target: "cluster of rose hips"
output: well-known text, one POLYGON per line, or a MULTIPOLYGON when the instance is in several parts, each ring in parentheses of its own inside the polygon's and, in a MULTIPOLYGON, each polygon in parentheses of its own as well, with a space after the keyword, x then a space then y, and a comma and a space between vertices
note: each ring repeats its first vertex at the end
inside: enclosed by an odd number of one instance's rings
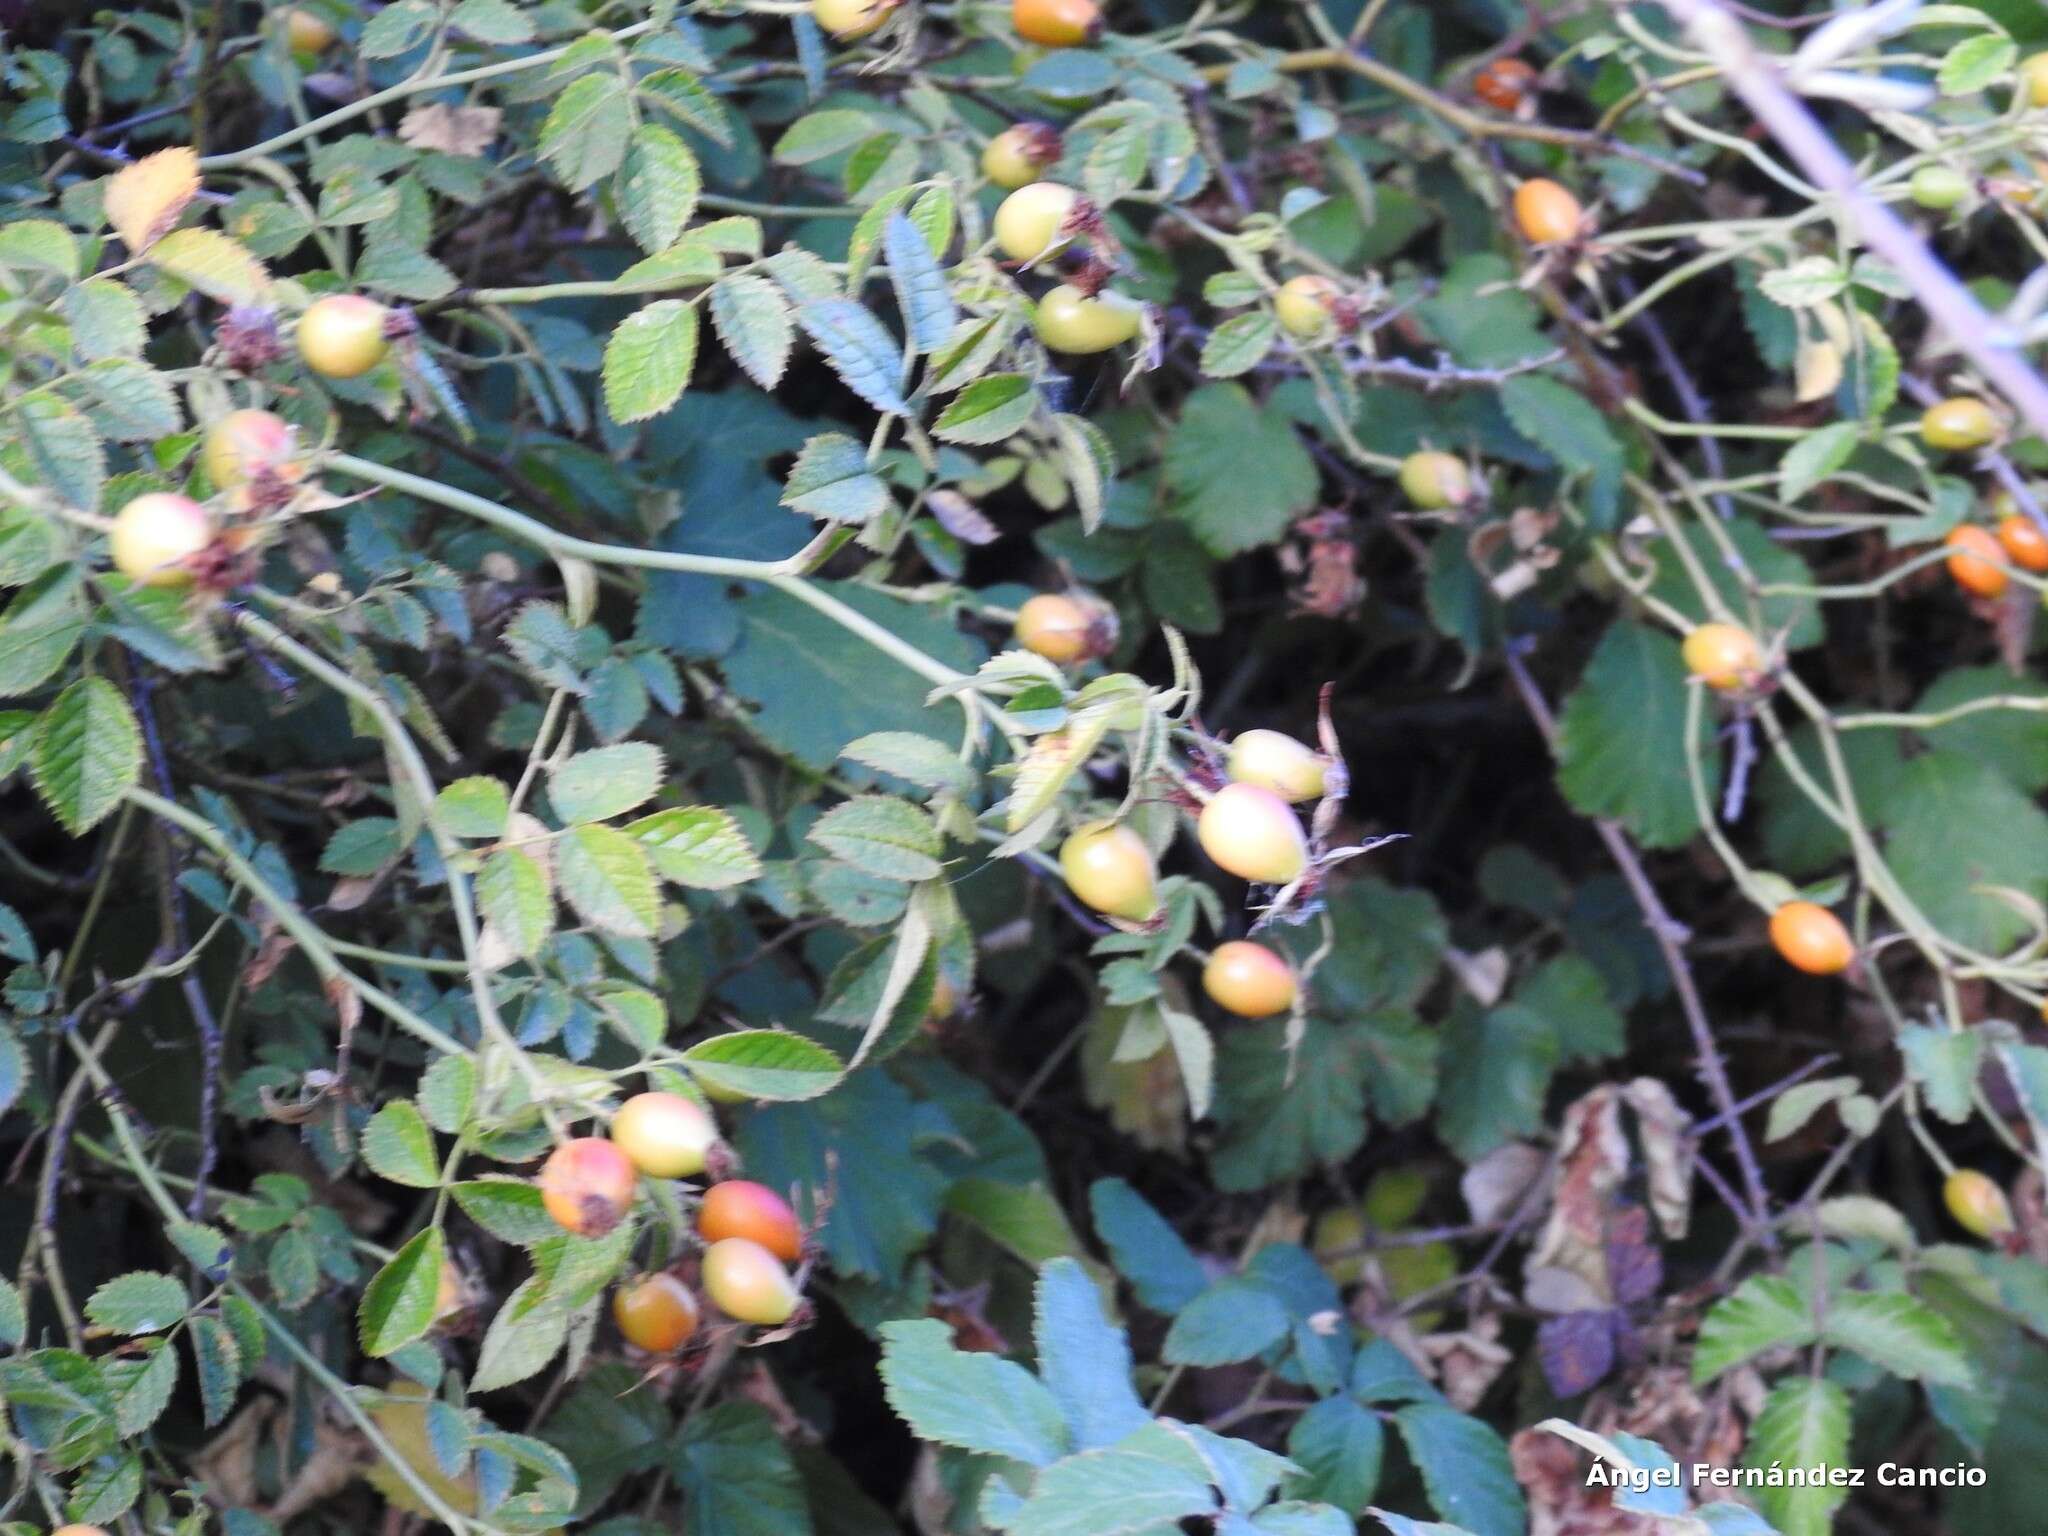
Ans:
MULTIPOLYGON (((1023 41, 1052 48, 1084 46, 1098 39, 1104 26, 1098 0, 1012 0, 1012 26, 1023 41)), ((904 0, 811 0, 811 15, 821 29, 840 42, 852 42, 879 31, 904 4, 904 0)))
MULTIPOLYGON (((1950 552, 1945 564, 1952 579, 1962 590, 1978 597, 1999 598, 2010 586, 2009 569, 2014 567, 2038 574, 2048 573, 2048 534, 2022 509, 2008 491, 2000 489, 1988 500, 1994 526, 1964 524, 1951 531, 1944 541, 1950 552)), ((2000 422, 1985 402, 1969 396, 1952 396, 1925 409, 1918 429, 1924 445, 1942 452, 1969 452, 1994 446, 2001 434, 2000 422)))
MULTIPOLYGON (((629 1098, 612 1117, 608 1135, 565 1140, 545 1161, 537 1181, 545 1210, 566 1231, 595 1238, 613 1230, 632 1206, 641 1176, 664 1180, 714 1176, 696 1206, 695 1231, 704 1248, 699 1261, 702 1289, 723 1315, 739 1323, 778 1328, 793 1321, 803 1303, 798 1283, 788 1267, 802 1262, 805 1232, 791 1205, 773 1190, 753 1181, 718 1177, 729 1162, 711 1113, 690 1099, 672 1092, 648 1091, 629 1098)), ((702 1318, 696 1293, 674 1268, 644 1274, 620 1285, 613 1297, 614 1318, 627 1342, 653 1355, 672 1355, 694 1335, 702 1318)))
MULTIPOLYGON (((114 568, 141 586, 181 588, 195 584, 223 589, 242 577, 242 564, 260 535, 253 521, 290 503, 303 476, 295 434, 284 418, 264 409, 238 409, 212 423, 203 441, 199 461, 236 523, 225 529, 213 508, 179 492, 150 492, 131 499, 117 513, 107 533, 114 568)), ((301 358, 313 372, 329 378, 356 378, 377 365, 387 354, 392 315, 385 307, 358 294, 334 294, 315 301, 299 318, 295 339, 301 358)))

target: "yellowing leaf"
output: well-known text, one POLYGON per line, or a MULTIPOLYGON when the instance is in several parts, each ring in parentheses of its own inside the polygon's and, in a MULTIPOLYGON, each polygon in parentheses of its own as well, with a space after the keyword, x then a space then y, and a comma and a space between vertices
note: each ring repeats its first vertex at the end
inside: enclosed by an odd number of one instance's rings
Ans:
POLYGON ((107 220, 131 252, 140 254, 168 233, 197 192, 200 184, 197 156, 190 147, 178 146, 155 152, 123 168, 110 179, 103 194, 107 220))
POLYGON ((234 240, 211 229, 187 228, 163 236, 149 253, 149 261, 208 297, 227 304, 250 304, 260 299, 270 280, 264 265, 234 240))

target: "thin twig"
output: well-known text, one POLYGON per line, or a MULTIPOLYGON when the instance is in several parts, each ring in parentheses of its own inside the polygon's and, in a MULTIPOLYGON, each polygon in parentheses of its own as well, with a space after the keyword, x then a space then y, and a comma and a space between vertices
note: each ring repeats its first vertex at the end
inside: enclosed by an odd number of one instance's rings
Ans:
MULTIPOLYGON (((1593 827, 1620 870, 1669 970, 1697 1054, 1700 1074, 1727 1130, 1742 1179, 1746 1201, 1730 1199, 1731 1208, 1769 1251, 1776 1253, 1777 1238, 1770 1228, 1769 1201, 1759 1163, 1747 1134, 1693 974, 1677 936, 1682 930, 1660 900, 1625 830, 1607 818, 1594 818, 1593 827)), ((1547 743, 1555 747, 1556 725, 1552 712, 1517 651, 1511 644, 1505 652, 1510 674, 1527 710, 1547 743)))

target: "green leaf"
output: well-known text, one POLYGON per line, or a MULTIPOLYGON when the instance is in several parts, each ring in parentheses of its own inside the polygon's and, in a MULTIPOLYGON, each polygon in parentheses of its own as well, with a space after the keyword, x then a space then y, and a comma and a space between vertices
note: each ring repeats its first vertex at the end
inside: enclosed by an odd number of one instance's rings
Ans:
POLYGON ((460 0, 450 15, 450 25, 479 42, 494 44, 515 44, 531 41, 536 34, 533 20, 508 0, 460 0))
POLYGON ((433 1324, 442 1273, 446 1260, 444 1235, 437 1226, 428 1226, 410 1238, 372 1278, 364 1292, 358 1315, 358 1338, 366 1354, 378 1359, 425 1335, 433 1324))
POLYGON ((778 288, 764 277, 738 272, 719 280, 709 291, 709 306, 715 331, 724 347, 750 379, 764 390, 774 391, 786 368, 795 337, 789 305, 778 288))
POLYGON ((432 1130, 416 1105, 409 1099, 396 1099, 383 1106, 362 1129, 361 1150, 365 1163, 382 1177, 410 1188, 435 1188, 441 1183, 441 1173, 432 1130))
POLYGON ((687 1416, 677 1437, 670 1464, 687 1514, 688 1536, 809 1536, 812 1526, 801 1478, 767 1410, 752 1402, 730 1401, 687 1416))
POLYGON ((19 1290, 11 1279, 0 1278, 0 1346, 12 1347, 20 1344, 27 1335, 26 1313, 19 1290))
POLYGON ((2009 887, 2039 901, 2048 900, 2048 817, 1989 763, 1945 750, 1922 755, 1905 764, 1896 796, 1869 807, 1888 832, 1886 851, 1892 870, 1925 917, 1948 938, 1985 952, 2000 953, 2031 933, 2027 919, 1987 887, 2009 887))
POLYGON ((461 838, 498 838, 504 835, 509 813, 509 792, 503 781, 484 775, 476 775, 457 780, 443 787, 436 795, 435 819, 449 834, 461 838))
POLYGON ((698 314, 692 303, 671 298, 650 303, 615 327, 604 351, 602 376, 606 406, 613 419, 623 424, 644 420, 670 409, 687 389, 694 363, 698 334, 698 314))
POLYGON ((1069 1441, 1058 1403, 1039 1379, 1012 1362, 985 1353, 961 1351, 953 1346, 951 1326, 934 1319, 919 1318, 885 1323, 880 1330, 883 1348, 880 1370, 887 1402, 920 1439, 1045 1467, 1066 1454, 1069 1441))
MULTIPOLYGON (((830 617, 774 588, 754 587, 735 602, 742 623, 738 644, 723 660, 728 687, 757 708, 751 725, 770 745, 821 771, 829 767, 846 741, 875 730, 897 729, 957 735, 958 707, 949 702, 928 706, 929 681, 856 642, 830 617)), ((843 604, 948 667, 972 673, 987 650, 930 606, 909 603, 854 583, 815 580, 812 593, 843 604)))
POLYGON ((432 29, 438 10, 429 0, 394 0, 366 22, 358 40, 357 47, 364 57, 374 59, 396 57, 416 45, 432 29))
POLYGON ((931 353, 946 343, 958 316, 944 276, 924 234, 901 212, 889 215, 883 229, 882 246, 899 311, 911 341, 919 353, 931 353))
POLYGON ((988 444, 1001 441, 1017 433, 1031 418, 1038 404, 1037 393, 1030 379, 1020 374, 1005 373, 985 376, 969 384, 952 399, 933 426, 934 435, 946 441, 970 444, 988 444))
POLYGON ((869 310, 849 299, 821 298, 805 303, 797 312, 797 320, 841 380, 861 399, 878 411, 899 415, 909 414, 910 408, 901 388, 902 360, 900 346, 869 310))
POLYGON ((601 821, 623 814, 650 799, 658 791, 667 765, 660 748, 645 742, 629 742, 580 752, 551 766, 548 794, 556 813, 566 823, 577 824, 601 821))
POLYGON ((812 826, 807 838, 852 865, 882 878, 911 881, 935 879, 943 872, 939 828, 923 810, 892 797, 867 794, 836 806, 812 826))
POLYGON ((850 524, 865 523, 892 506, 892 498, 886 482, 871 468, 864 446, 842 433, 822 433, 807 439, 791 467, 781 500, 783 505, 804 515, 850 524))
POLYGON ((1792 1281, 1782 1277, 1759 1275, 1744 1281, 1733 1294, 1716 1304, 1701 1322, 1693 1363, 1693 1381, 1703 1384, 1728 1369, 1772 1348, 1810 1344, 1816 1335, 1807 1298, 1792 1281))
POLYGON ((146 260, 210 299, 229 305, 248 305, 262 300, 268 287, 269 277, 262 263, 237 242, 216 231, 200 227, 188 227, 171 231, 149 249, 146 260))
MULTIPOLYGON (((1705 570, 1728 610, 1745 618, 1751 611, 1750 582, 1793 587, 1811 585, 1815 578, 1804 560, 1753 520, 1738 517, 1719 524, 1719 535, 1693 523, 1680 532, 1697 566, 1705 570), (1738 571, 1723 550, 1722 539, 1733 546, 1743 569, 1738 571)), ((1817 600, 1803 595, 1779 594, 1762 598, 1754 604, 1758 630, 1772 637, 1783 631, 1788 649, 1797 650, 1820 644, 1826 638, 1817 600)), ((1655 546, 1657 568, 1651 592, 1697 623, 1718 617, 1707 609, 1679 553, 1666 544, 1655 546)))
POLYGON ((1208 1287, 1207 1273, 1172 1226, 1124 1180, 1116 1178, 1097 1179, 1090 1189, 1090 1205, 1098 1237, 1108 1249, 1116 1270, 1132 1287, 1140 1302, 1154 1312, 1171 1315, 1178 1312, 1208 1287))
POLYGON ((1370 1066, 1366 1038, 1353 1023, 1341 1027, 1313 1017, 1308 1020, 1296 1060, 1290 1061, 1285 1020, 1231 1029, 1221 1041, 1215 1116, 1224 1131, 1211 1158, 1217 1184, 1225 1190, 1248 1191, 1303 1173, 1320 1163, 1340 1163, 1362 1144, 1366 1131, 1364 1078, 1370 1066))
MULTIPOLYGON (((1983 709, 1918 733, 1927 743, 1943 751, 1982 761, 2000 772, 2019 789, 2032 795, 2048 787, 2048 707, 1983 709)), ((2048 684, 2029 676, 2015 676, 1999 665, 1951 669, 1930 684, 1914 706, 1917 713, 1940 714, 1979 699, 2009 695, 2034 700, 2048 699, 2048 684)))
POLYGON ((780 165, 806 165, 846 151, 870 137, 876 130, 875 120, 865 112, 841 109, 830 109, 811 113, 799 118, 784 132, 772 151, 773 160, 780 165))
POLYGON ((124 1450, 94 1463, 74 1484, 65 1507, 68 1518, 73 1523, 93 1525, 111 1524, 136 1503, 142 1488, 142 1462, 135 1450, 124 1450))
POLYGON ((1516 431, 1550 455, 1562 469, 1573 475, 1590 477, 1586 497, 1595 528, 1603 531, 1611 529, 1617 521, 1624 459, 1622 447, 1602 413, 1580 394, 1554 379, 1533 372, 1508 379, 1500 389, 1500 403, 1516 431))
POLYGON ((1945 54, 1936 74, 1936 84, 1944 97, 1974 94, 2009 78, 2018 57, 2018 47, 2011 39, 1995 33, 1984 33, 1958 43, 1945 54))
POLYGON ((503 850, 486 858, 475 881, 476 900, 485 922, 514 956, 529 957, 537 952, 554 928, 555 902, 540 863, 520 850, 503 850))
POLYGON ((696 156, 676 133, 658 124, 643 124, 634 130, 618 174, 616 199, 621 221, 638 244, 649 253, 662 252, 675 243, 695 211, 701 190, 701 174, 696 156))
POLYGON ((142 1434, 162 1415, 178 1379, 178 1353, 169 1341, 153 1341, 155 1345, 142 1358, 108 1359, 101 1368, 115 1400, 116 1424, 124 1438, 142 1434))
POLYGON ((973 789, 979 777, 973 767, 962 761, 956 751, 933 738, 912 732, 890 731, 872 733, 849 743, 840 756, 929 790, 966 794, 973 789))
POLYGON ((712 805, 668 808, 625 825, 624 832, 647 850, 657 873, 665 880, 698 889, 721 890, 759 878, 761 863, 736 819, 728 812, 712 805))
POLYGON ((323 849, 318 867, 324 872, 341 876, 372 876, 404 851, 398 822, 388 817, 366 817, 339 827, 323 849))
POLYGON ((1128 1338, 1105 1317, 1103 1293, 1080 1263, 1063 1257, 1041 1267, 1034 1292, 1034 1330, 1039 1374, 1059 1409, 1076 1450, 1087 1451, 1111 1445, 1146 1424, 1150 1418, 1131 1383, 1132 1361, 1128 1338))
POLYGON ((1442 1405, 1418 1402, 1398 1409, 1394 1416, 1410 1457, 1421 1474, 1432 1505, 1441 1516, 1479 1536, 1521 1536, 1526 1518, 1524 1499, 1509 1462, 1507 1448, 1493 1429, 1479 1420, 1442 1405))
POLYGON ((506 1299, 489 1326, 479 1351, 476 1373, 470 1384, 472 1391, 492 1391, 527 1379, 543 1369, 566 1342, 570 1318, 567 1310, 540 1300, 538 1275, 523 1281, 506 1299))
MULTIPOLYGON (((683 67, 657 70, 639 81, 640 98, 645 103, 667 112, 686 125, 704 134, 721 147, 730 149, 736 141, 730 110, 693 74, 683 67)), ((755 249, 741 254, 759 255, 758 244, 755 249)))
POLYGON ((108 437, 118 442, 150 442, 176 433, 183 428, 183 413, 168 377, 134 359, 114 358, 92 363, 75 377, 87 396, 85 403, 95 425, 108 437))
POLYGON ((574 80, 557 98, 542 127, 536 146, 539 156, 553 168, 558 179, 571 191, 581 191, 617 170, 625 156, 631 123, 631 109, 626 91, 616 75, 595 72, 574 80))
POLYGON ((624 832, 606 825, 594 824, 571 828, 555 842, 555 870, 562 896, 587 923, 604 931, 629 937, 651 937, 659 923, 660 895, 647 849, 624 832))
POLYGON ((86 1301, 84 1312, 92 1323, 111 1332, 130 1336, 160 1332, 180 1322, 188 1309, 185 1288, 171 1275, 149 1271, 132 1271, 102 1284, 86 1301))
POLYGON ((1198 388, 1184 403, 1165 447, 1164 468, 1174 515, 1185 521, 1208 552, 1221 558, 1278 541, 1294 519, 1314 506, 1321 480, 1290 419, 1276 409, 1260 405, 1238 384, 1220 383, 1198 388), (1257 465, 1257 474, 1247 474, 1247 465, 1257 465))
MULTIPOLYGON (((1797 1373, 1781 1381, 1771 1392, 1753 1425, 1743 1462, 1754 1469, 1843 1467, 1849 1461, 1851 1412, 1849 1396, 1840 1385, 1825 1379, 1797 1373)), ((1832 1511, 1848 1497, 1848 1487, 1823 1483, 1813 1486, 1757 1487, 1754 1494, 1766 1517, 1782 1536, 1828 1536, 1833 1529, 1832 1511)))
POLYGON ((68 686, 45 712, 38 727, 30 771, 37 790, 67 830, 76 836, 104 819, 138 781, 141 764, 141 734, 125 698, 113 683, 102 677, 85 677, 68 686))
POLYGON ((692 1045, 680 1058, 693 1077, 711 1086, 756 1101, 798 1101, 816 1098, 832 1089, 844 1075, 844 1065, 834 1053, 804 1036, 780 1030, 756 1029, 716 1035, 692 1045))
POLYGON ((1822 1331, 1823 1342, 1849 1349, 1894 1375, 1931 1384, 1959 1388, 1969 1385, 1973 1377, 1962 1341, 1946 1318, 1918 1299, 1904 1293, 1837 1291, 1829 1296, 1822 1331))
POLYGON ((1973 1030, 1960 1031, 1909 1023, 1900 1031, 1898 1042, 1911 1077, 1923 1094, 1928 1107, 1943 1119, 1960 1126, 1973 1116, 1973 1093, 1983 1061, 1983 1036, 1973 1030))
POLYGON ((1378 1488, 1385 1437, 1379 1417, 1345 1393, 1323 1399, 1297 1420, 1289 1435, 1288 1453, 1308 1474, 1308 1483, 1300 1490, 1304 1495, 1329 1502, 1355 1518, 1364 1512, 1378 1488))
POLYGON ((472 1220, 498 1239, 521 1247, 561 1236, 562 1228, 546 1210, 538 1187, 528 1181, 505 1178, 489 1178, 457 1183, 449 1187, 459 1208, 472 1220))
POLYGON ((1203 346, 1200 359, 1201 372, 1211 378, 1235 377, 1251 370, 1264 360, 1277 339, 1277 326, 1272 316, 1262 310, 1232 317, 1216 327, 1203 346))
POLYGON ((243 1361, 241 1348, 234 1333, 222 1320, 202 1316, 192 1319, 190 1338, 194 1357, 195 1375, 200 1391, 203 1421, 209 1428, 222 1422, 232 1409, 242 1377, 243 1361))
POLYGON ((1779 468, 1779 498, 1788 503, 1795 503, 1804 499, 1813 488, 1825 481, 1848 462, 1861 437, 1862 425, 1857 422, 1837 422, 1810 432, 1785 453, 1779 468))
POLYGON ((94 278, 68 287, 58 303, 72 330, 72 344, 80 356, 88 359, 140 353, 146 339, 146 316, 141 303, 130 288, 112 279, 94 278))
POLYGON ((1030 1496, 1004 1527, 1017 1536, 1161 1536, 1186 1529, 1182 1521, 1216 1514, 1217 1502, 1210 1466, 1167 1426, 1156 1423, 1139 1431, 1117 1446, 1086 1455, 1069 1457, 1043 1469, 1032 1482, 1030 1496))
POLYGON ((1213 1368, 1255 1358, 1288 1337, 1293 1321, 1284 1302, 1272 1290, 1234 1275, 1218 1281, 1177 1313, 1161 1347, 1161 1358, 1170 1364, 1213 1368))
POLYGON ((1444 1034, 1437 1124, 1445 1141, 1465 1164, 1472 1163, 1512 1138, 1534 1134, 1542 1127, 1545 1095, 1561 1054, 1557 1031, 1549 1017, 1515 1001, 1483 1013, 1473 1005, 1455 1008, 1444 1034))
POLYGON ((810 1103, 760 1105, 740 1120, 735 1137, 750 1177, 776 1189, 834 1190, 830 1208, 817 1232, 836 1274, 894 1280, 911 1254, 922 1248, 937 1225, 946 1180, 920 1152, 913 1121, 917 1118, 910 1094, 886 1072, 853 1072, 832 1092, 810 1103))
MULTIPOLYGON (((1699 825, 1682 755, 1686 750, 1686 675, 1678 643, 1663 633, 1623 620, 1611 625, 1559 716, 1557 739, 1558 781, 1568 801, 1583 814, 1619 819, 1646 847, 1678 847, 1698 833, 1699 825)), ((1710 752, 1711 737, 1705 717, 1689 748, 1699 756, 1709 804, 1718 791, 1720 763, 1710 752)))
POLYGON ((106 477, 106 451, 99 435, 85 414, 53 392, 41 390, 20 396, 15 405, 14 422, 37 479, 71 508, 89 512, 97 510, 106 477))
POLYGON ((420 1077, 416 1099, 430 1125, 446 1134, 458 1134, 467 1127, 476 1104, 477 1072, 474 1060, 466 1056, 446 1055, 437 1057, 420 1077))

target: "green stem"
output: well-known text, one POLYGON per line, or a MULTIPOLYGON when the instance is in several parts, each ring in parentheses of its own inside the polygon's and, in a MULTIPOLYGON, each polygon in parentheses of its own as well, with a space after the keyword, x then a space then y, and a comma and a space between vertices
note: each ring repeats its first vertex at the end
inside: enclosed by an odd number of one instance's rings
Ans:
MULTIPOLYGON (((494 64, 433 76, 412 78, 348 104, 322 116, 244 149, 203 157, 199 162, 201 171, 218 171, 242 166, 259 157, 268 156, 413 95, 468 85, 549 64, 584 43, 580 37, 576 42, 494 64)), ((615 43, 651 30, 656 24, 649 19, 614 31, 609 35, 615 43)))

